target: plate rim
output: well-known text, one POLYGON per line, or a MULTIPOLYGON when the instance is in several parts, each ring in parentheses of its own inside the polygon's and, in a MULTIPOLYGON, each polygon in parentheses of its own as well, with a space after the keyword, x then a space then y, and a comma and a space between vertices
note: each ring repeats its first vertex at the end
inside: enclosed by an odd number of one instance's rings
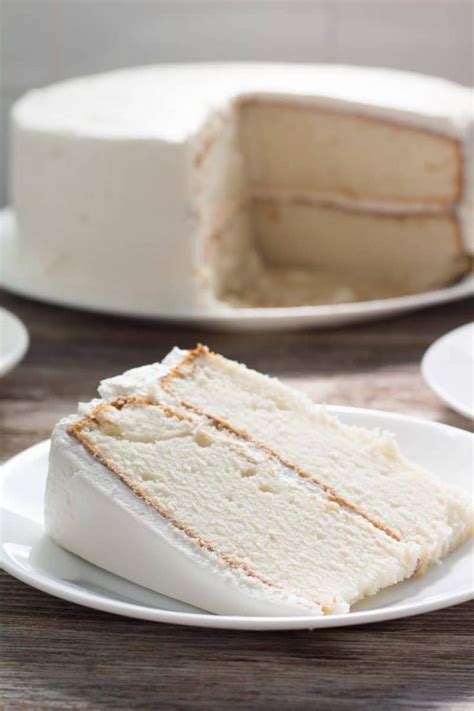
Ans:
POLYGON ((13 349, 5 356, 0 353, 0 377, 4 377, 19 364, 25 355, 29 347, 30 341, 29 333, 24 323, 15 313, 0 305, 0 319, 5 318, 11 322, 15 328, 18 339, 13 349))
POLYGON ((474 332, 474 321, 469 322, 461 325, 442 335, 431 344, 425 352, 422 358, 420 367, 423 378, 432 391, 447 405, 456 412, 471 420, 474 414, 474 410, 470 410, 459 403, 457 399, 453 397, 447 392, 445 388, 433 379, 429 371, 431 363, 430 362, 438 348, 441 347, 450 340, 458 333, 464 330, 472 329, 474 332))
MULTIPOLYGON (((304 629, 320 629, 388 621, 430 612, 460 604, 474 599, 474 585, 448 596, 433 596, 424 601, 398 604, 391 607, 360 611, 340 615, 322 616, 257 616, 215 615, 211 613, 182 612, 150 607, 106 598, 83 589, 73 589, 45 576, 30 574, 11 558, 7 558, 3 549, 3 542, 0 538, 0 567, 17 579, 47 594, 92 609, 137 619, 196 627, 228 629, 247 631, 278 631, 304 629)), ((447 434, 474 439, 473 435, 467 430, 415 416, 380 410, 338 405, 328 405, 328 411, 333 414, 368 415, 375 418, 394 418, 403 422, 443 431, 447 434)), ((10 471, 20 465, 22 460, 44 456, 49 448, 50 440, 45 440, 23 450, 3 463, 0 468, 0 492, 10 471)))
MULTIPOLYGON (((308 305, 292 307, 242 308, 215 313, 169 312, 160 313, 155 311, 130 309, 123 307, 102 306, 83 299, 62 299, 42 293, 42 289, 28 288, 26 284, 15 283, 15 278, 8 279, 5 274, 0 274, 0 287, 14 294, 54 305, 82 310, 100 314, 186 325, 203 325, 209 328, 223 328, 241 330, 256 328, 274 329, 335 326, 386 317, 423 308, 466 298, 474 293, 474 274, 468 274, 454 284, 440 289, 391 298, 336 304, 308 305)), ((15 214, 12 208, 8 206, 0 209, 0 248, 3 240, 2 234, 8 236, 9 222, 14 223, 15 214)))

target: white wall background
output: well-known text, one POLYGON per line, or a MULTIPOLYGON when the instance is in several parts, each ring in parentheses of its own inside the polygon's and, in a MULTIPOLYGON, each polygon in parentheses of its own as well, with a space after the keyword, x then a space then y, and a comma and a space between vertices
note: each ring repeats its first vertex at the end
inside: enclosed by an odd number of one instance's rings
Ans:
POLYGON ((7 203, 6 177, 8 161, 7 118, 12 102, 26 90, 66 78, 121 67, 158 62, 220 60, 267 60, 353 63, 413 70, 445 77, 466 84, 471 84, 473 79, 473 0, 0 0, 0 79, 0 206, 7 203))

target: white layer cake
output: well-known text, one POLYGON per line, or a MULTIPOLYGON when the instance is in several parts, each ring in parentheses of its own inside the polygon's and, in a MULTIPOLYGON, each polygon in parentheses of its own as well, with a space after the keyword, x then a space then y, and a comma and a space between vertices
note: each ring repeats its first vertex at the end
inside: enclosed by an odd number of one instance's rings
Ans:
POLYGON ((6 252, 5 281, 44 298, 151 315, 223 314, 242 306, 283 306, 360 300, 426 291, 453 283, 467 272, 472 210, 473 91, 446 81, 394 71, 323 65, 229 64, 149 67, 79 79, 31 92, 15 105, 12 116, 12 197, 16 218, 16 235, 6 252))
POLYGON ((402 457, 390 435, 345 426, 298 391, 200 347, 190 352, 175 350, 161 363, 136 369, 101 383, 101 398, 81 408, 80 414, 60 422, 53 433, 45 508, 46 530, 60 545, 95 564, 135 582, 211 611, 226 614, 328 614, 348 611, 352 603, 428 568, 472 533, 472 511, 464 493, 443 484, 402 457))

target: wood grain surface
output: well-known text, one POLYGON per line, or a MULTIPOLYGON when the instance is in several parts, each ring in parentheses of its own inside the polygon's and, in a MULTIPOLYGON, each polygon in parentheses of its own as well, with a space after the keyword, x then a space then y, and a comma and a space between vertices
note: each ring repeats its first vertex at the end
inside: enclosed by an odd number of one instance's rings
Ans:
MULTIPOLYGON (((0 709, 256 709, 474 709, 474 602, 421 616, 381 624, 309 632, 257 633, 195 629, 127 619, 83 608, 43 594, 0 572, 0 709)), ((160 358, 173 346, 189 347, 200 341, 230 357, 279 377, 308 393, 316 400, 413 414, 468 429, 470 423, 444 406, 422 381, 419 362, 425 349, 440 335, 472 319, 472 303, 464 301, 388 321, 338 330, 310 331, 282 334, 217 334, 79 312, 41 304, 2 293, 2 304, 24 320, 31 334, 31 348, 22 364, 1 381, 0 454, 2 460, 47 437, 58 418, 75 410, 76 401, 91 399, 101 378, 160 358)))

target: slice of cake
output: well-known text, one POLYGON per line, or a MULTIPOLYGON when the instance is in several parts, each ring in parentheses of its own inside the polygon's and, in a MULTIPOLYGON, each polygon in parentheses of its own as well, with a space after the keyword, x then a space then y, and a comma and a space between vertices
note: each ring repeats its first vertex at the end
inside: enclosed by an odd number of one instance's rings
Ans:
POLYGON ((60 422, 53 433, 45 508, 46 531, 57 543, 88 561, 139 584, 213 612, 226 614, 328 614, 348 611, 352 603, 423 570, 463 541, 472 529, 472 512, 464 493, 444 485, 400 455, 390 435, 343 425, 304 395, 276 381, 199 346, 194 351, 173 350, 163 362, 139 368, 101 383, 101 400, 82 406, 80 414, 60 422))
POLYGON ((351 603, 413 574, 418 562, 418 546, 402 542, 369 522, 362 514, 320 486, 299 470, 219 421, 137 398, 122 398, 95 407, 86 417, 60 425, 54 433, 46 502, 47 531, 61 545, 93 563, 156 590, 215 612, 250 614, 315 614, 347 611, 351 603))

